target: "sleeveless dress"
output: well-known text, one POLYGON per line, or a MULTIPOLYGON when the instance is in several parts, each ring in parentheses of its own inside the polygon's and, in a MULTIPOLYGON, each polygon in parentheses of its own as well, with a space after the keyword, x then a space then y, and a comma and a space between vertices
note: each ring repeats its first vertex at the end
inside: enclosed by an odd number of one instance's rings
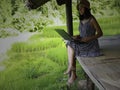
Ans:
MULTIPOLYGON (((66 45, 67 45, 71 46, 74 50, 75 52, 75 56, 86 57, 93 57, 100 56, 100 51, 98 41, 98 39, 95 39, 95 40, 85 43, 80 43, 79 41, 77 42, 72 41, 68 41, 66 45)), ((90 24, 90 20, 92 19, 89 19, 88 22, 87 22, 84 24, 83 25, 81 21, 79 27, 80 37, 82 38, 91 36, 95 35, 95 30, 90 24)))

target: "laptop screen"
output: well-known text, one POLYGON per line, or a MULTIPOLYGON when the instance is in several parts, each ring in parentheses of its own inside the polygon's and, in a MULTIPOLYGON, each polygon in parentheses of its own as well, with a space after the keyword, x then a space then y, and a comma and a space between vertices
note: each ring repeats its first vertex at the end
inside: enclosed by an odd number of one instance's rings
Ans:
POLYGON ((63 39, 72 41, 73 39, 65 30, 61 29, 56 29, 56 31, 63 39))

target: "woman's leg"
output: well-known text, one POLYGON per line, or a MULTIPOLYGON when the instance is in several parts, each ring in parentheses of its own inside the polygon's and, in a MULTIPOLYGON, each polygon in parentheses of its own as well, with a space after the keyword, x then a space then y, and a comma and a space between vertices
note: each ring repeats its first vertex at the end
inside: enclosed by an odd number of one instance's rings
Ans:
POLYGON ((76 79, 77 78, 76 71, 72 70, 74 71, 71 71, 71 75, 68 80, 68 84, 72 84, 76 79))
POLYGON ((77 77, 76 72, 76 62, 74 49, 72 48, 68 45, 67 50, 68 48, 68 65, 69 63, 68 68, 65 74, 70 74, 70 76, 68 80, 68 83, 71 84, 75 81, 77 77))
POLYGON ((68 44, 67 48, 68 52, 68 68, 66 72, 63 74, 69 74, 72 70, 76 70, 76 64, 74 52, 73 48, 71 48, 68 44))
POLYGON ((68 52, 68 65, 69 63, 67 71, 66 70, 65 74, 70 74, 70 76, 68 82, 69 84, 73 83, 76 78, 77 78, 76 73, 76 64, 75 53, 73 49, 73 47, 72 49, 69 45, 67 46, 68 52))

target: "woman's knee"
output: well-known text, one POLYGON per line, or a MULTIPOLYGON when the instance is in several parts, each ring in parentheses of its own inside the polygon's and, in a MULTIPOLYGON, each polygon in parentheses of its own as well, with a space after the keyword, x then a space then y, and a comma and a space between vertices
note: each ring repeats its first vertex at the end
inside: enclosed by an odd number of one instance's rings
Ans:
POLYGON ((70 46, 68 44, 68 48, 67 46, 68 50, 69 50, 74 53, 74 49, 70 46))
POLYGON ((68 45, 67 48, 71 50, 73 50, 73 48, 72 47, 68 45))

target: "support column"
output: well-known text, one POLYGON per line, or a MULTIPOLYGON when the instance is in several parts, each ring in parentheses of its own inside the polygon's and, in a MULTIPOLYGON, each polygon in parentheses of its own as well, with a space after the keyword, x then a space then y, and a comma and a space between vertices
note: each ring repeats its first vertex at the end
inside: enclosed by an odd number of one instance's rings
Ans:
POLYGON ((72 12, 72 0, 66 0, 66 15, 67 27, 67 31, 72 37, 73 35, 73 25, 72 12))
POLYGON ((87 81, 87 89, 90 90, 95 90, 95 85, 94 84, 86 73, 85 74, 87 81))

